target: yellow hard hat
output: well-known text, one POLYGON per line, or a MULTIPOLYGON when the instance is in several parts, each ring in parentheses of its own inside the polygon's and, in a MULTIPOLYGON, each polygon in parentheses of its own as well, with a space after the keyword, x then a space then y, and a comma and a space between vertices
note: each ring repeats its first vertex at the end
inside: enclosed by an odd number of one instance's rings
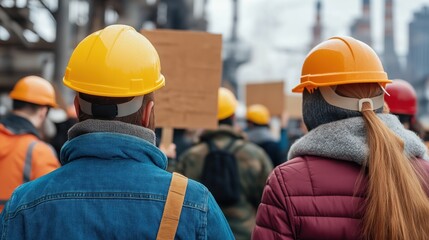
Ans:
POLYGON ((217 116, 218 120, 222 120, 227 118, 233 115, 234 114, 238 103, 236 98, 232 92, 226 88, 221 87, 218 91, 218 111, 217 116))
POLYGON ((46 80, 40 77, 36 76, 28 76, 21 79, 17 82, 12 90, 9 95, 11 99, 22 101, 35 104, 44 106, 57 107, 57 104, 55 98, 55 91, 52 85, 46 80))
POLYGON ((268 124, 270 121, 270 115, 269 110, 263 105, 259 104, 255 104, 248 107, 246 117, 247 120, 257 124, 264 125, 268 124))
POLYGON ((151 43, 143 35, 139 33, 132 27, 124 25, 112 25, 90 35, 80 42, 72 54, 65 72, 63 80, 64 85, 78 92, 84 93, 97 96, 116 97, 123 97, 140 96, 154 91, 164 86, 166 81, 160 71, 160 61, 157 52, 151 43))
POLYGON ((309 92, 318 87, 357 83, 379 83, 384 87, 386 84, 392 82, 387 77, 380 60, 375 52, 366 44, 351 37, 332 37, 313 48, 307 56, 302 67, 301 79, 301 83, 291 91, 301 93, 306 88, 309 92))

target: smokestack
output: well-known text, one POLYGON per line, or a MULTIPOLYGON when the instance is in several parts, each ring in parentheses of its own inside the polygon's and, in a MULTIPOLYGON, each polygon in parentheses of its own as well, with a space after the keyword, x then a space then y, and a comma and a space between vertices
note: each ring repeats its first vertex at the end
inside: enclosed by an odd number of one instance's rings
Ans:
POLYGON ((387 72, 390 79, 397 78, 402 78, 401 67, 399 63, 398 57, 395 50, 394 35, 393 7, 393 0, 385 0, 385 12, 384 41, 384 49, 383 60, 385 71, 387 72))
POLYGON ((385 18, 384 37, 384 48, 385 52, 388 51, 394 50, 394 42, 393 23, 393 0, 385 0, 385 18))
POLYGON ((371 19, 370 12, 370 0, 363 0, 362 6, 363 18, 366 19, 371 19))
POLYGON ((316 4, 316 19, 315 24, 312 29, 312 42, 310 48, 312 48, 318 44, 322 41, 322 33, 321 14, 322 4, 320 0, 318 0, 316 4))
POLYGON ((355 38, 362 41, 371 46, 372 45, 371 28, 371 21, 370 4, 370 0, 363 0, 362 3, 362 16, 361 16, 355 20, 350 29, 351 35, 355 38))

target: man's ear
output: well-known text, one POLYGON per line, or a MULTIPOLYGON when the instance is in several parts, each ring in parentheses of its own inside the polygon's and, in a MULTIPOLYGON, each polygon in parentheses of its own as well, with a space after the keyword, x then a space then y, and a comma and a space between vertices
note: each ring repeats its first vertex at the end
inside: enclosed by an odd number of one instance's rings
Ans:
POLYGON ((38 115, 39 113, 39 116, 42 120, 43 121, 47 116, 49 108, 46 106, 39 108, 38 115))
POLYGON ((78 98, 79 97, 75 96, 74 101, 74 105, 76 113, 77 118, 79 118, 80 110, 80 108, 78 98))
POLYGON ((49 108, 47 106, 43 106, 43 107, 38 108, 33 118, 34 120, 34 122, 32 122, 36 128, 38 128, 42 127, 43 124, 47 117, 48 111, 49 108))
POLYGON ((142 126, 146 128, 148 128, 150 124, 151 114, 153 109, 154 103, 154 101, 149 101, 145 106, 144 110, 142 114, 142 126))

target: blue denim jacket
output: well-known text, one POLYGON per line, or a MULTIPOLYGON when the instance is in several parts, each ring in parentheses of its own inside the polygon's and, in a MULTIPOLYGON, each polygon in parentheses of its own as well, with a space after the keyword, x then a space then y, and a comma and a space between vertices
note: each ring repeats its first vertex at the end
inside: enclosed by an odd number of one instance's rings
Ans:
MULTIPOLYGON (((157 234, 172 174, 166 171, 167 160, 164 154, 152 144, 154 139, 144 139, 150 130, 128 124, 116 122, 112 125, 111 121, 88 120, 76 125, 70 131, 69 135, 76 134, 62 147, 61 156, 62 167, 51 173, 17 188, 0 216, 0 235, 2 239, 155 239, 157 234), (131 129, 128 134, 121 133, 127 128, 131 129), (108 128, 110 132, 103 131, 108 128)), ((189 180, 182 211, 175 239, 230 239, 234 238, 225 218, 210 192, 202 184, 189 180)))

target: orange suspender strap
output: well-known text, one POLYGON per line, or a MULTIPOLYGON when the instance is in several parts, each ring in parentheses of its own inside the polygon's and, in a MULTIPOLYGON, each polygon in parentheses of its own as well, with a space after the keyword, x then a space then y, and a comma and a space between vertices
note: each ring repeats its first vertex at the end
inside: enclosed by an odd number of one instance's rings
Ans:
POLYGON ((174 172, 171 181, 168 194, 164 208, 163 214, 157 236, 156 240, 173 240, 176 234, 177 229, 180 217, 185 196, 188 182, 188 178, 174 172))

